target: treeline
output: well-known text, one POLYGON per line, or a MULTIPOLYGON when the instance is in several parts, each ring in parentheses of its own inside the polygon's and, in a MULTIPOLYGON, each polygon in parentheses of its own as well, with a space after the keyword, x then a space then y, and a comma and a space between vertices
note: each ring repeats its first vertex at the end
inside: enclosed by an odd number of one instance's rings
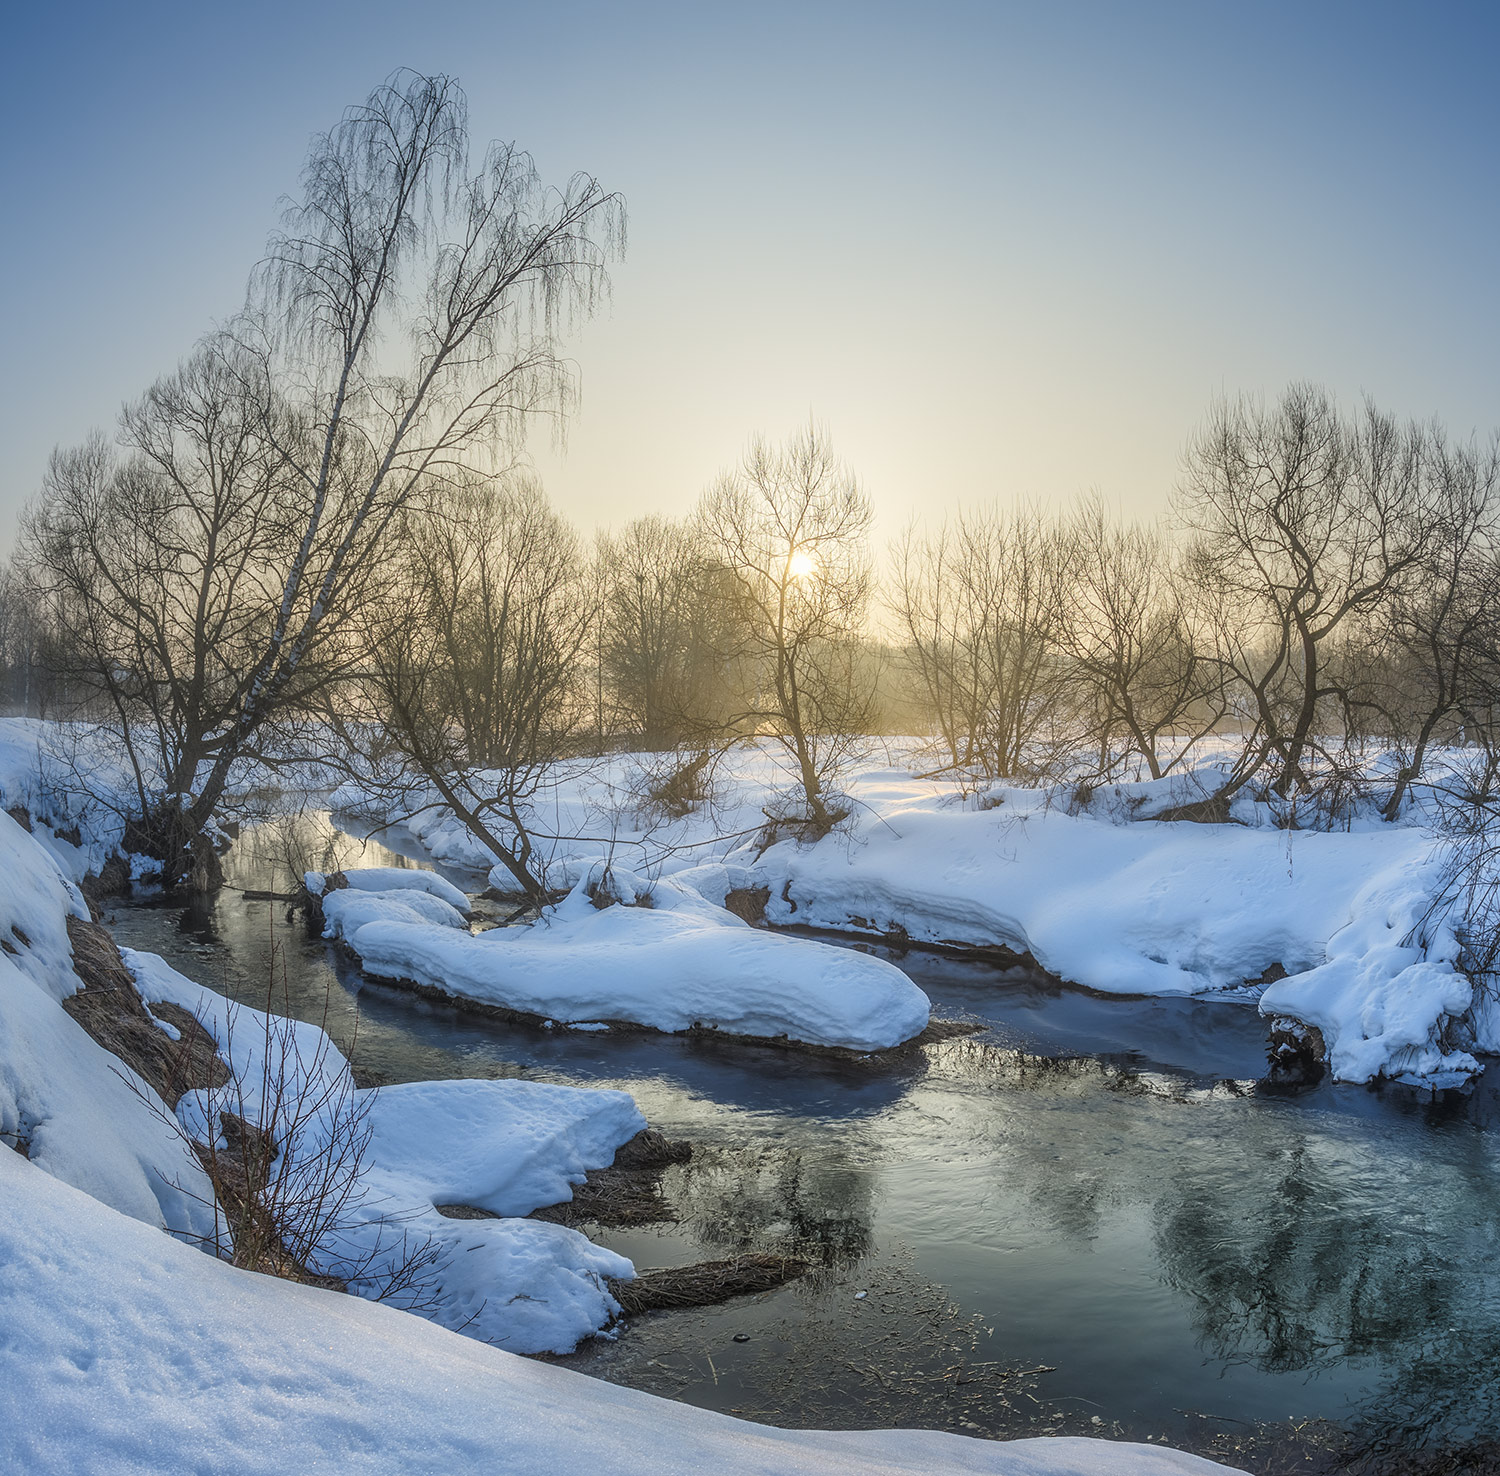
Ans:
POLYGON ((557 760, 624 748, 664 754, 650 800, 670 813, 701 799, 717 754, 752 736, 780 748, 792 796, 771 821, 821 835, 845 814, 840 777, 871 732, 928 733, 940 767, 970 783, 1160 776, 1182 769, 1211 738, 1227 771, 1209 810, 1246 788, 1291 806, 1334 807, 1370 786, 1372 748, 1385 762, 1381 803, 1394 818, 1434 745, 1459 740, 1496 752, 1500 452, 1367 407, 1350 415, 1319 389, 1295 385, 1273 404, 1219 402, 1188 444, 1170 518, 1151 527, 1118 520, 1096 499, 1061 514, 997 503, 910 528, 877 558, 869 499, 817 426, 752 446, 683 519, 643 518, 591 540, 560 517, 516 459, 529 424, 568 411, 572 389, 558 334, 598 302, 624 231, 621 202, 584 176, 548 190, 525 155, 502 145, 470 158, 462 95, 449 79, 399 75, 315 144, 298 201, 252 280, 245 310, 124 411, 115 435, 59 452, 25 517, 0 600, 0 672, 12 710, 108 724, 128 767, 130 845, 158 858, 170 880, 213 871, 207 835, 236 769, 285 759, 297 728, 395 800, 420 779, 505 860, 522 892, 541 898, 534 801, 557 760))

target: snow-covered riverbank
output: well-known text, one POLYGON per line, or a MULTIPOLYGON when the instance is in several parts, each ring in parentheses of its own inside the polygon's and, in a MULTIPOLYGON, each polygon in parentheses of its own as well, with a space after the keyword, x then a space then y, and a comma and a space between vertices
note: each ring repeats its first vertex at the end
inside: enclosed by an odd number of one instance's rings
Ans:
MULTIPOLYGON (((1257 990, 1264 1014, 1317 1027, 1336 1077, 1357 1083, 1379 1075, 1447 1084, 1480 1070, 1475 1054, 1500 1051, 1497 1024, 1453 964, 1458 950, 1451 930, 1426 918, 1438 881, 1437 843, 1417 807, 1398 825, 1356 815, 1346 829, 1290 829, 1265 805, 1237 803, 1233 823, 1206 824, 1148 818, 1211 791, 1219 771, 1104 789, 1082 798, 1064 791, 1001 787, 970 796, 910 768, 868 763, 847 782, 852 814, 844 827, 813 845, 788 837, 767 845, 762 823, 778 777, 765 752, 746 748, 725 765, 714 806, 666 822, 632 800, 642 789, 643 760, 627 755, 561 769, 546 801, 553 876, 568 883, 599 854, 599 834, 608 833, 612 863, 648 875, 664 875, 718 904, 734 891, 762 894, 765 921, 961 948, 1005 948, 1028 954, 1061 979, 1107 993, 1170 994, 1257 990)), ((413 793, 405 813, 348 784, 333 798, 368 823, 405 828, 439 859, 476 868, 492 859, 450 814, 413 793)), ((496 867, 491 883, 508 886, 507 873, 496 867)))
POLYGON ((9 1152, 0 1152, 0 1302, 7 1334, 0 1344, 0 1468, 40 1476, 167 1476, 213 1470, 244 1476, 284 1476, 314 1470, 444 1476, 481 1467, 528 1474, 583 1469, 609 1476, 695 1476, 703 1471, 801 1473, 984 1472, 999 1476, 1183 1476, 1225 1468, 1166 1449, 1074 1439, 995 1442, 921 1430, 838 1434, 779 1430, 677 1404, 522 1359, 381 1305, 230 1268, 104 1206, 9 1152))
MULTIPOLYGON (((898 743, 850 776, 848 822, 815 844, 764 835, 764 815, 784 781, 767 749, 739 748, 721 764, 711 799, 686 816, 664 817, 648 798, 655 759, 625 754, 561 765, 537 802, 537 836, 552 884, 566 887, 605 865, 663 896, 656 910, 563 908, 549 926, 500 943, 453 931, 439 895, 335 903, 334 932, 353 941, 370 973, 540 1017, 582 1024, 619 1020, 678 1030, 694 1025, 863 1049, 886 1048, 919 1031, 920 1001, 890 973, 774 946, 777 940, 745 930, 719 906, 733 890, 762 901, 764 920, 908 941, 1027 952, 1058 978, 1107 993, 1175 994, 1254 990, 1268 1019, 1313 1027, 1336 1078, 1357 1083, 1381 1076, 1448 1085, 1480 1070, 1479 1056, 1500 1051, 1500 1017, 1456 969, 1453 931, 1429 913, 1441 867, 1419 803, 1396 825, 1356 814, 1343 830, 1285 829, 1285 816, 1241 797, 1232 824, 1149 819, 1212 789, 1218 771, 1079 793, 1007 787, 965 795, 944 779, 923 778, 916 753, 898 743)), ((68 794, 64 774, 86 741, 36 722, 0 721, 0 800, 32 808, 40 839, 76 879, 100 864, 117 839, 109 809, 68 794)), ((344 784, 332 803, 384 833, 405 833, 444 863, 484 871, 495 858, 432 796, 344 784)), ((510 886, 509 874, 496 866, 492 884, 510 886)))

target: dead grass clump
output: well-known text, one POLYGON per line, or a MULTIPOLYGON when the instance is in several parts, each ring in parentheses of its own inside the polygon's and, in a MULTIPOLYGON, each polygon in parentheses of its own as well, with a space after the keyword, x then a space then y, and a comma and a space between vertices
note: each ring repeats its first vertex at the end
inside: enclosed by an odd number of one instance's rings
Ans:
POLYGON ((693 1155, 692 1143, 682 1140, 671 1140, 658 1130, 647 1128, 640 1131, 618 1149, 611 1167, 617 1170, 646 1171, 658 1171, 670 1165, 689 1161, 693 1155))
POLYGON ((724 905, 727 910, 751 925, 765 925, 765 910, 770 898, 769 886, 731 888, 725 895, 724 905))
POLYGON ((685 758, 677 754, 669 755, 664 762, 648 768, 641 776, 642 801, 641 808, 649 815, 668 820, 682 819, 711 803, 714 797, 714 775, 720 751, 711 748, 692 752, 685 758))
POLYGON ((89 906, 97 922, 100 905, 110 898, 129 894, 132 886, 130 869, 123 857, 116 853, 105 862, 98 873, 86 876, 80 886, 89 906))
POLYGON ((268 1205, 270 1180, 278 1149, 270 1133, 238 1114, 221 1110, 219 1117, 223 1146, 194 1143, 194 1151, 210 1179, 223 1214, 234 1228, 234 1265, 300 1283, 343 1292, 348 1290, 346 1281, 312 1272, 303 1260, 287 1248, 268 1205))
POLYGON ((215 1040, 188 1011, 164 1004, 153 1014, 143 1002, 115 942, 103 926, 70 916, 66 921, 73 952, 74 970, 84 987, 63 1002, 63 1007, 97 1042, 136 1071, 171 1108, 190 1089, 223 1085, 228 1079, 228 1070, 218 1056, 215 1040), (164 1019, 180 1033, 175 1042, 155 1021, 164 1019))
POLYGON ((1205 824, 1226 824, 1231 822, 1230 802, 1220 795, 1212 795, 1203 799, 1153 812, 1149 818, 1163 822, 1187 822, 1205 824))
POLYGON ((589 1171, 584 1181, 574 1187, 572 1200, 535 1210, 532 1217, 572 1227, 585 1222, 617 1227, 676 1221, 676 1214, 661 1193, 660 1176, 669 1165, 689 1161, 693 1152, 691 1144, 666 1138, 660 1131, 647 1128, 619 1148, 610 1167, 589 1171))
POLYGON ((739 1296, 772 1290, 806 1273, 811 1265, 800 1258, 762 1253, 749 1253, 735 1257, 640 1273, 634 1280, 611 1280, 610 1289, 627 1317, 649 1311, 711 1305, 739 1296))

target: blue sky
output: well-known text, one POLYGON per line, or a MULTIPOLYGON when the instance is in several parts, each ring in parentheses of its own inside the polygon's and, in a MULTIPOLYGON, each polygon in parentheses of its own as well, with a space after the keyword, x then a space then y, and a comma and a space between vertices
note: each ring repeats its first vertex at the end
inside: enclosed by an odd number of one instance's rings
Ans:
POLYGON ((455 73, 467 89, 475 135, 517 140, 553 180, 583 168, 627 197, 631 238, 609 309, 570 343, 584 392, 564 456, 539 439, 537 464, 560 507, 584 524, 685 508, 755 430, 778 434, 814 413, 871 489, 885 534, 911 514, 991 497, 1063 503, 1087 488, 1145 516, 1165 508, 1183 440, 1217 391, 1272 392, 1297 377, 1483 435, 1500 420, 1500 292, 1495 267, 1500 208, 1500 90, 1494 86, 1500 6, 1451 4, 613 5, 268 3, 252 5, 56 5, 8 12, 0 152, 7 205, 0 243, 0 529, 36 488, 50 448, 103 424, 237 304, 283 193, 293 190, 308 139, 397 66, 455 73))

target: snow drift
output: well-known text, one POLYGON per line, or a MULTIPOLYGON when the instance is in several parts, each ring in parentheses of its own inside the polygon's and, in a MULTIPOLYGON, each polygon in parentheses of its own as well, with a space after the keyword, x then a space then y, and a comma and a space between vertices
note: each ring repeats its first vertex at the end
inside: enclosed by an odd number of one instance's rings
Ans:
POLYGON ((212 1232, 212 1191, 202 1169, 172 1125, 172 1114, 149 1084, 99 1044, 61 1006, 78 988, 66 923, 69 916, 87 918, 86 905, 51 853, 7 815, 0 814, 0 872, 7 880, 0 897, 0 1063, 0 1143, 23 1149, 36 1166, 120 1211, 193 1240, 212 1232))
MULTIPOLYGON (((349 1281, 351 1288, 516 1352, 566 1352, 608 1324, 619 1310, 607 1282, 635 1276, 632 1263, 566 1227, 519 1218, 542 1206, 565 1201, 588 1170, 610 1165, 617 1148, 647 1125, 628 1093, 512 1080, 455 1080, 356 1090, 343 1057, 317 1026, 265 1016, 191 982, 155 955, 125 952, 143 999, 175 1003, 200 1018, 231 1066, 231 1087, 186 1093, 176 1110, 186 1132, 204 1141, 218 1112, 228 1106, 252 1122, 270 1121, 260 1095, 269 1080, 289 1099, 341 1103, 370 1132, 356 1194, 311 1253, 311 1269, 349 1281), (437 1203, 483 1208, 503 1218, 458 1221, 436 1212, 437 1203), (416 1257, 424 1264, 415 1284, 391 1292, 402 1266, 416 1257)), ((337 1125, 314 1118, 283 1149, 309 1163, 311 1174, 337 1125)))
POLYGON ((630 904, 596 908, 589 895, 603 868, 583 865, 581 878, 565 901, 535 924, 473 934, 444 926, 391 918, 352 925, 349 913, 342 915, 341 934, 374 977, 413 981, 448 994, 564 1023, 630 1022, 673 1033, 695 1027, 860 1051, 893 1048, 920 1033, 928 1025, 929 1001, 894 965, 847 949, 761 932, 670 879, 648 884, 618 869, 610 877, 630 904))

